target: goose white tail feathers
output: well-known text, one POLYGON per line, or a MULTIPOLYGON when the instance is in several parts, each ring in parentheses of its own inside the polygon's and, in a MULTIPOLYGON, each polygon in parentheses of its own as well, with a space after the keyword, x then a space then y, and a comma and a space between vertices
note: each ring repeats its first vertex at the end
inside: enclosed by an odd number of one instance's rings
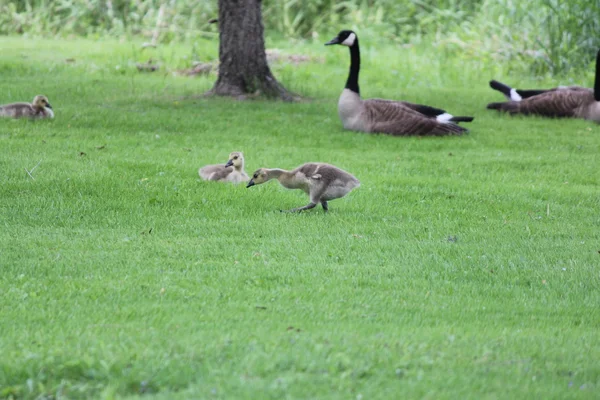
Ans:
POLYGON ((522 97, 519 93, 517 89, 511 88, 511 87, 500 82, 495 80, 490 80, 489 84, 492 89, 499 91, 504 94, 507 99, 513 101, 521 101, 522 97))
POLYGON ((464 122, 472 122, 474 119, 474 117, 466 116, 454 116, 448 113, 445 112, 441 114, 436 116, 436 120, 439 122, 444 123, 455 122, 453 123, 464 122))
POLYGON ((436 116, 436 120, 440 122, 449 122, 454 117, 450 114, 445 112, 441 114, 436 116))
POLYGON ((507 85, 495 80, 491 80, 489 83, 491 88, 495 90, 499 91, 510 101, 516 101, 518 102, 531 97, 544 93, 548 91, 555 90, 563 88, 570 88, 568 87, 560 87, 553 89, 519 89, 513 88, 507 85))

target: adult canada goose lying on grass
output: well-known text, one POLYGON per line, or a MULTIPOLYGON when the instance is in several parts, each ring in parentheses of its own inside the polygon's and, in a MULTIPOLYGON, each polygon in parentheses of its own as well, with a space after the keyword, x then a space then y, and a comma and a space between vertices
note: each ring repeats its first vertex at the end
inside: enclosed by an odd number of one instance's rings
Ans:
POLYGON ((0 117, 23 118, 29 117, 30 118, 54 118, 54 114, 51 106, 46 96, 38 95, 34 98, 32 103, 15 103, 4 105, 0 105, 0 117))
POLYGON ((559 118, 580 118, 600 122, 600 51, 597 52, 596 71, 594 89, 576 86, 560 87, 544 90, 538 90, 520 91, 496 81, 491 81, 489 86, 500 91, 510 99, 506 102, 489 103, 486 108, 507 112, 511 114, 535 115, 559 118))
POLYGON ((244 158, 242 152, 233 152, 229 155, 229 159, 226 164, 210 165, 205 166, 199 169, 199 174, 202 179, 206 180, 215 181, 230 182, 236 184, 247 181, 249 178, 244 169, 244 158))
POLYGON ((328 210, 328 201, 343 197, 355 188, 360 186, 359 180, 351 174, 332 165, 323 163, 306 163, 291 171, 287 171, 282 169, 272 169, 262 168, 257 170, 253 175, 252 179, 247 183, 247 188, 255 185, 264 183, 272 179, 278 179, 279 183, 286 188, 291 189, 301 189, 310 196, 310 202, 307 206, 292 209, 288 212, 296 212, 314 208, 317 204, 321 204, 326 213, 328 210))
POLYGON ((344 128, 357 131, 389 134, 394 136, 415 135, 429 135, 433 136, 450 135, 460 135, 468 130, 456 124, 458 122, 471 122, 474 117, 455 117, 449 114, 444 110, 428 106, 401 101, 375 99, 361 100, 358 81, 360 68, 360 52, 358 38, 355 32, 348 30, 344 30, 324 45, 343 45, 349 47, 351 60, 349 73, 345 87, 340 96, 338 104, 338 112, 344 128))

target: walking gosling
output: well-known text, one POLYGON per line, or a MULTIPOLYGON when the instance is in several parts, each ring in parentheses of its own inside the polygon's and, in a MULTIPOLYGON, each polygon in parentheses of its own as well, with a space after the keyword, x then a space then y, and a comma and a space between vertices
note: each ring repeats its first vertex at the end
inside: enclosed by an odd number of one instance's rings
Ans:
POLYGON ((26 117, 33 118, 54 118, 54 114, 51 106, 46 96, 42 95, 36 95, 31 104, 23 102, 4 105, 0 105, 0 117, 22 118, 26 117))
POLYGON ((332 165, 323 163, 306 163, 291 171, 287 171, 282 169, 272 169, 262 168, 257 170, 253 175, 252 179, 247 183, 247 188, 256 185, 264 183, 272 179, 277 179, 281 185, 288 189, 301 189, 310 196, 310 203, 305 206, 289 210, 286 212, 298 212, 314 208, 317 204, 321 204, 326 213, 328 210, 328 201, 343 197, 354 189, 360 186, 359 180, 351 174, 332 165))
POLYGON ((247 181, 249 178, 244 169, 244 158, 242 152, 232 152, 229 156, 228 162, 224 165, 221 164, 217 165, 208 165, 199 169, 199 174, 202 179, 212 181, 230 182, 236 184, 247 181))

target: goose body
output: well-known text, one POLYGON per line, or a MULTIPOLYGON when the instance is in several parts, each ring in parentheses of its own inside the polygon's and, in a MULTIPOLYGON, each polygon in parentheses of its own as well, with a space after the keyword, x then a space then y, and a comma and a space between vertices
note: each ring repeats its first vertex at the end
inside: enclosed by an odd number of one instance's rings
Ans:
POLYGON ((310 198, 310 203, 306 206, 293 209, 288 211, 293 212, 307 210, 313 208, 320 203, 325 211, 328 211, 328 201, 343 197, 356 188, 360 186, 359 180, 351 174, 339 168, 329 164, 323 163, 311 163, 304 164, 291 171, 280 169, 272 169, 262 168, 256 171, 247 185, 248 188, 255 185, 264 183, 272 179, 277 179, 281 185, 288 189, 299 189, 305 192, 310 198))
POLYGON ((199 175, 202 179, 212 181, 230 182, 236 184, 247 181, 249 178, 244 169, 244 158, 242 152, 233 152, 229 155, 229 159, 226 164, 210 165, 205 166, 199 169, 199 175))
POLYGON ((433 136, 462 134, 468 130, 456 124, 460 122, 471 122, 474 117, 455 117, 444 110, 424 105, 400 101, 377 99, 361 100, 358 80, 360 65, 360 52, 357 34, 347 30, 341 32, 333 39, 325 44, 330 45, 335 44, 349 46, 351 59, 350 69, 346 85, 340 96, 338 103, 338 113, 345 129, 373 133, 383 133, 396 136, 411 135, 429 135, 433 136))
POLYGON ((32 103, 27 103, 23 102, 0 105, 0 117, 19 118, 54 118, 54 113, 50 104, 46 96, 39 95, 34 98, 32 103))
POLYGON ((558 87, 550 89, 520 90, 493 80, 489 83, 492 88, 501 92, 507 97, 508 101, 487 104, 487 108, 505 112, 512 114, 535 115, 558 118, 578 118, 590 120, 600 123, 600 51, 597 52, 596 71, 594 89, 576 86, 558 87))

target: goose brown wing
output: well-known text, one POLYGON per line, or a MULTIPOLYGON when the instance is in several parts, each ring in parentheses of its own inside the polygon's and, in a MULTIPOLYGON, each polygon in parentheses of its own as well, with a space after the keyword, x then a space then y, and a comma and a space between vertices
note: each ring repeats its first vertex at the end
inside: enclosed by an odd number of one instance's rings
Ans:
POLYGON ((554 90, 522 100, 515 109, 507 109, 510 113, 532 114, 550 117, 577 117, 576 112, 578 108, 594 101, 593 91, 589 89, 578 87, 573 88, 567 88, 554 90))
POLYGON ((366 101, 377 103, 383 107, 388 106, 394 106, 394 104, 399 106, 403 106, 408 108, 430 118, 434 118, 442 114, 446 113, 446 110, 441 109, 425 105, 412 103, 404 101, 398 101, 382 99, 370 99, 366 101))
POLYGON ((371 131, 375 133, 383 133, 395 136, 436 136, 461 135, 469 130, 452 123, 439 123, 432 119, 425 117, 420 117, 420 119, 411 121, 410 125, 404 125, 404 129, 398 122, 380 122, 372 125, 371 131))
POLYGON ((463 134, 467 130, 453 123, 441 123, 432 118, 426 116, 400 102, 383 102, 379 100, 365 100, 363 103, 365 107, 366 114, 366 118, 370 123, 370 132, 384 133, 397 136, 411 135, 424 136, 435 136, 463 134))

